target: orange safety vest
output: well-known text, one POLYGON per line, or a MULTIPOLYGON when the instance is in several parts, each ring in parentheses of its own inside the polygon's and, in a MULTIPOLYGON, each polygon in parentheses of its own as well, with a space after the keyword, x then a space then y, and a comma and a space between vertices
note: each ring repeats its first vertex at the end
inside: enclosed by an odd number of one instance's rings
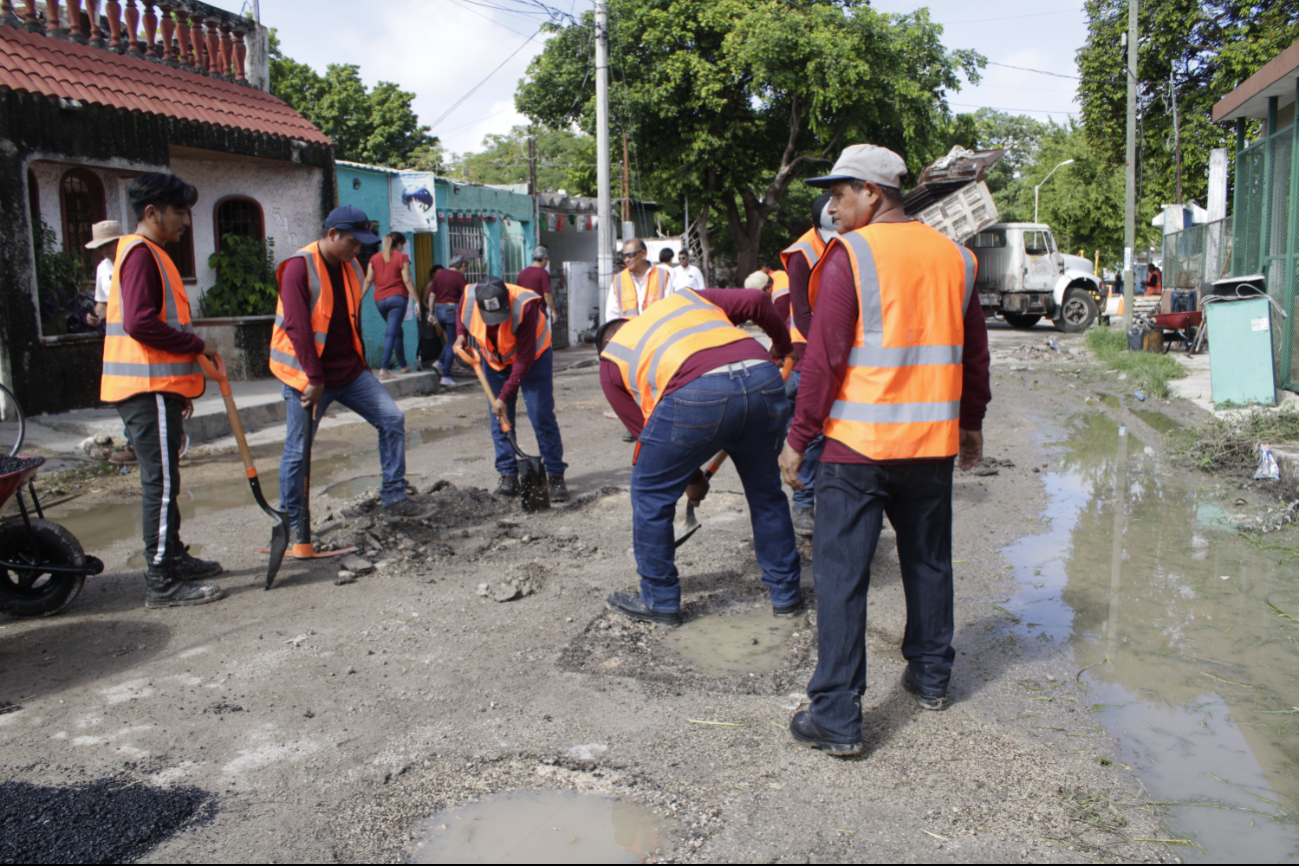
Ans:
MULTIPOLYGON (((524 310, 528 303, 541 301, 541 295, 517 285, 505 283, 510 296, 511 312, 508 328, 498 328, 494 347, 488 333, 488 327, 482 319, 477 305, 472 296, 473 286, 467 288, 461 299, 461 318, 469 335, 469 343, 477 349, 492 369, 501 371, 514 363, 516 352, 516 333, 521 323, 524 310)), ((538 316, 535 357, 540 357, 552 344, 549 320, 544 314, 538 316)))
POLYGON ((672 379, 688 359, 698 352, 753 338, 731 323, 725 312, 693 291, 685 289, 673 294, 621 327, 600 354, 618 367, 625 387, 638 403, 647 422, 672 379))
MULTIPOLYGON (((780 253, 781 260, 788 273, 789 263, 795 255, 802 255, 807 261, 809 272, 809 278, 807 287, 809 306, 815 308, 816 289, 819 284, 819 277, 816 273, 816 267, 821 260, 828 245, 815 227, 808 231, 795 243, 780 253)), ((806 344, 807 338, 793 325, 792 306, 789 326, 792 342, 806 344)))
MULTIPOLYGON (((292 259, 301 258, 306 262, 311 304, 311 322, 317 355, 323 354, 334 309, 333 286, 317 241, 313 242, 282 262, 277 268, 277 280, 282 295, 284 270, 292 259)), ((292 341, 284 327, 284 309, 282 299, 278 302, 271 343, 269 366, 274 376, 292 388, 302 392, 310 382, 296 355, 292 341)), ((359 265, 353 260, 342 267, 352 331, 354 349, 360 357, 364 358, 364 348, 360 334, 359 315, 361 305, 363 279, 359 265)))
POLYGON ((860 299, 856 335, 845 376, 825 424, 824 434, 872 460, 885 461, 953 457, 959 450, 959 412, 963 380, 964 315, 972 298, 977 266, 972 253, 921 222, 873 224, 833 239, 847 249, 860 299))
POLYGON ((636 286, 630 269, 624 269, 619 276, 619 297, 622 317, 630 318, 638 315, 646 309, 669 294, 670 273, 665 269, 653 265, 647 277, 643 309, 639 304, 636 286))
POLYGON ((159 269, 164 287, 162 307, 158 318, 175 330, 193 334, 189 301, 178 269, 164 249, 137 233, 120 238, 113 272, 107 309, 101 385, 101 401, 118 402, 142 393, 167 392, 190 398, 201 396, 205 389, 205 377, 193 354, 176 354, 152 348, 130 337, 124 329, 121 300, 121 269, 129 251, 142 242, 150 250, 159 269))
MULTIPOLYGON (((776 271, 771 274, 773 281, 772 299, 773 303, 780 298, 790 294, 789 274, 784 271, 776 271)), ((792 342, 806 344, 807 340, 795 326, 793 316, 791 303, 791 311, 787 323, 788 328, 792 342)), ((782 260, 784 255, 782 252, 782 260)))

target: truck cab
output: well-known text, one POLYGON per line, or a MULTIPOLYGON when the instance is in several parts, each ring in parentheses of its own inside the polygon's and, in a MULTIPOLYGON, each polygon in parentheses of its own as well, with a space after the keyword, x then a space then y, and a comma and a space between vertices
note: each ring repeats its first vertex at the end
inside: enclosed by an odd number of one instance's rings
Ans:
POLYGON ((1077 333, 1092 325, 1099 314, 1103 298, 1100 282, 1090 267, 1084 268, 1060 253, 1049 226, 1037 223, 999 223, 985 227, 967 239, 965 244, 973 253, 978 263, 976 289, 986 316, 1000 316, 1015 328, 1031 328, 1043 317, 1052 320, 1058 330, 1077 333))

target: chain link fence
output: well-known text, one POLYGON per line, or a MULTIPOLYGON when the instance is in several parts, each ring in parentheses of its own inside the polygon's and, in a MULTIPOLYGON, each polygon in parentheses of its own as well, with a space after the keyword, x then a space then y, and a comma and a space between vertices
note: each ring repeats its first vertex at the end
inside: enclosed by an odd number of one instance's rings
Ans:
POLYGON ((1203 285, 1231 275, 1233 233, 1232 229, 1233 217, 1193 226, 1182 231, 1165 235, 1163 246, 1163 272, 1165 288, 1190 289, 1200 290, 1203 285))

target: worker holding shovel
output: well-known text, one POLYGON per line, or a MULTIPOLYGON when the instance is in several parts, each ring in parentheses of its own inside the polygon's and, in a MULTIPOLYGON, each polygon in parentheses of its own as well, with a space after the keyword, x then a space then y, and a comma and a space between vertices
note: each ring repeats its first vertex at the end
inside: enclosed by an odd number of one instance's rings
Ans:
POLYGON ((680 590, 673 525, 676 503, 683 493, 695 505, 707 495, 708 481, 700 467, 722 449, 734 460, 750 510, 755 551, 776 615, 792 615, 801 611, 800 564, 788 503, 782 488, 776 459, 790 411, 780 370, 771 362, 791 353, 789 332, 765 292, 753 290, 683 290, 663 299, 634 318, 612 319, 597 332, 602 390, 616 413, 638 442, 631 484, 634 550, 640 581, 640 593, 611 593, 607 607, 634 619, 676 626, 680 620, 680 590), (759 325, 773 341, 770 352, 737 326, 749 321, 759 325))
POLYGON ((457 319, 456 353, 463 357, 468 344, 481 356, 481 369, 493 395, 491 422, 499 483, 493 495, 514 496, 520 494, 518 459, 508 431, 514 426, 517 395, 522 393, 547 473, 549 502, 564 503, 569 497, 564 478, 563 444, 554 410, 553 377, 553 357, 550 326, 540 294, 489 276, 465 292, 457 319))

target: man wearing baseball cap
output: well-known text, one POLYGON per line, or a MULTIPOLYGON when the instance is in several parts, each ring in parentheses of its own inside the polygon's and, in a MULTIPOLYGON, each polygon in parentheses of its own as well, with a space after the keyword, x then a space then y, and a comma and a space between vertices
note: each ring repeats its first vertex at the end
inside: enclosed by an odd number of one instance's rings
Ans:
POLYGON ((302 514, 302 482, 306 425, 316 426, 331 402, 338 401, 378 429, 380 462, 383 479, 381 493, 384 517, 390 520, 427 518, 434 510, 406 498, 404 414, 365 363, 359 323, 363 280, 356 258, 361 246, 379 242, 364 211, 348 205, 333 210, 324 223, 324 235, 281 263, 277 269, 279 298, 271 345, 270 367, 274 375, 284 383, 283 394, 287 408, 287 428, 280 474, 281 507, 296 528, 302 514))
POLYGON ((491 424, 499 483, 493 495, 516 496, 519 492, 517 458, 501 422, 514 426, 516 398, 521 391, 548 475, 550 501, 561 504, 569 499, 564 477, 563 444, 554 410, 552 341, 549 321, 545 315, 540 294, 491 275, 476 284, 463 298, 457 321, 456 349, 462 349, 469 343, 482 358, 483 368, 494 395, 491 424))
POLYGON ((982 458, 982 420, 990 399, 986 326, 974 287, 976 268, 973 256, 937 231, 907 216, 902 206, 903 159, 886 148, 865 144, 846 147, 830 174, 806 182, 830 190, 828 210, 839 233, 828 245, 813 276, 818 286, 795 415, 779 462, 784 480, 797 490, 804 451, 822 430, 826 441, 816 481, 816 522, 813 539, 818 607, 818 664, 808 687, 810 710, 796 713, 789 726, 795 739, 839 757, 863 751, 861 699, 866 687, 865 628, 870 569, 885 513, 895 529, 908 615, 901 651, 907 662, 901 684, 926 711, 946 708, 953 660, 952 482, 954 462, 967 471, 982 458))

